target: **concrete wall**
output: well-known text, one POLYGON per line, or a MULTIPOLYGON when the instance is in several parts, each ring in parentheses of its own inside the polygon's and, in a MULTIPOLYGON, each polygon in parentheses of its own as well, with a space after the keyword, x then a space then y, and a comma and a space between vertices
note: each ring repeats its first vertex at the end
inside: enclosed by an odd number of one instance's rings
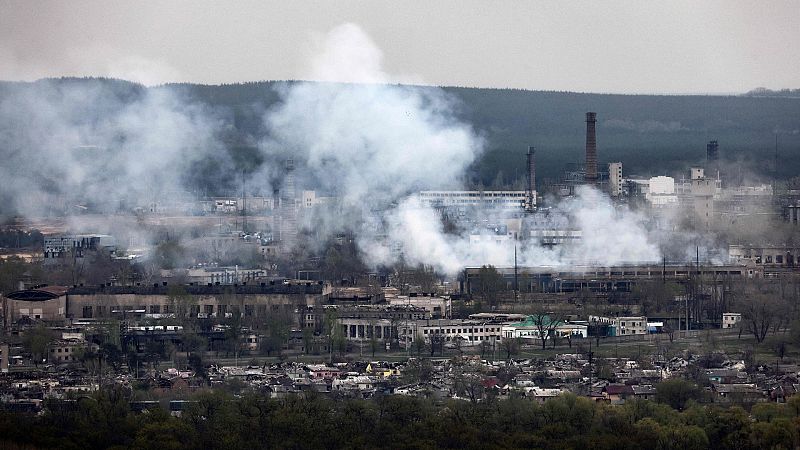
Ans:
POLYGON ((309 294, 241 294, 189 295, 175 297, 165 294, 142 294, 126 293, 114 294, 97 293, 93 294, 68 294, 67 313, 71 318, 95 318, 114 317, 119 318, 127 315, 133 317, 143 315, 157 318, 166 315, 183 313, 203 318, 214 317, 219 318, 228 317, 237 310, 246 317, 266 318, 273 314, 288 314, 296 318, 296 325, 303 327, 315 325, 317 320, 315 311, 320 310, 322 296, 309 294))
POLYGON ((66 296, 61 296, 54 299, 31 301, 7 299, 5 315, 6 321, 6 325, 16 322, 24 316, 27 316, 33 319, 39 319, 47 321, 58 321, 64 319, 66 311, 66 296))

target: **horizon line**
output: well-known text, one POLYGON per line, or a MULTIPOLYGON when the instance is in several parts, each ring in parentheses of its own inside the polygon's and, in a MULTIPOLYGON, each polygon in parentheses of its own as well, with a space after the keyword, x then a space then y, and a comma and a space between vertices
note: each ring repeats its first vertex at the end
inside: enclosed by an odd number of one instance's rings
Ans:
MULTIPOLYGON (((396 86, 463 89, 509 90, 514 91, 563 93, 575 94, 596 95, 643 96, 700 96, 731 97, 746 96, 750 93, 759 89, 767 89, 771 92, 779 93, 783 90, 793 90, 793 88, 772 89, 760 87, 756 87, 746 92, 713 91, 709 92, 662 92, 658 91, 640 92, 591 91, 526 88, 514 87, 478 86, 462 85, 441 85, 424 83, 382 82, 364 82, 299 79, 268 79, 228 82, 214 83, 187 81, 171 81, 153 84, 148 84, 127 79, 108 76, 86 75, 64 75, 62 76, 43 77, 33 80, 13 79, 0 79, 0 83, 23 83, 32 84, 44 81, 72 79, 79 80, 84 79, 111 80, 120 81, 148 88, 156 88, 177 85, 190 85, 208 87, 219 87, 265 83, 320 83, 354 85, 392 85, 396 86)), ((761 97, 757 93, 751 97, 761 97)))

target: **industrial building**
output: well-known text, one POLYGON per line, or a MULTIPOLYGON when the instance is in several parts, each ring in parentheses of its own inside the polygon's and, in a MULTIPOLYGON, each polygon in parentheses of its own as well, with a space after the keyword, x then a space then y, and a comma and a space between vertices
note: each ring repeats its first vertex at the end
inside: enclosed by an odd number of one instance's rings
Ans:
POLYGON ((84 319, 121 319, 131 321, 183 316, 198 318, 226 318, 237 312, 246 318, 264 319, 277 313, 294 318, 294 327, 315 327, 321 323, 321 310, 331 291, 330 285, 318 283, 291 283, 271 282, 254 285, 238 285, 228 286, 215 284, 170 286, 165 283, 143 286, 75 286, 70 288, 50 286, 12 292, 5 296, 4 320, 7 327, 25 317, 52 322, 65 322, 84 319))
POLYGON ((527 195, 526 191, 490 191, 422 191, 417 194, 423 204, 435 208, 470 207, 492 208, 510 210, 521 210, 525 208, 527 199, 527 195))
MULTIPOLYGON (((763 276, 765 269, 743 262, 738 264, 707 266, 698 267, 691 264, 633 265, 610 267, 582 266, 560 267, 496 267, 504 282, 505 290, 512 291, 516 285, 519 292, 555 293, 587 291, 602 293, 615 291, 630 292, 636 282, 658 280, 684 282, 697 275, 721 279, 727 277, 733 279, 749 278, 763 276)), ((480 267, 469 267, 464 269, 462 292, 472 295, 480 291, 480 267)))
POLYGON ((610 196, 615 198, 622 195, 622 190, 624 181, 623 177, 622 164, 621 162, 614 162, 608 164, 608 178, 609 192, 610 196))
POLYGON ((45 260, 53 260, 67 257, 82 258, 86 256, 88 252, 107 251, 112 254, 116 251, 117 244, 115 238, 109 235, 97 234, 79 234, 75 235, 63 235, 49 236, 44 238, 44 256, 45 260))

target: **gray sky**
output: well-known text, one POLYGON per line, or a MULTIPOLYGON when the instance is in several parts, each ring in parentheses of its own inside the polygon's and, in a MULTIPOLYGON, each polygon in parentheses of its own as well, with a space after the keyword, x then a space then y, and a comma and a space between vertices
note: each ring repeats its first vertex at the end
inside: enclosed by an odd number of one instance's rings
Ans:
POLYGON ((761 86, 772 88, 800 88, 800 0, 738 1, 644 1, 318 1, 142 1, 76 0, 64 1, 0 0, 0 79, 25 80, 64 75, 116 76, 152 84, 171 81, 186 81, 212 84, 271 79, 309 79, 314 73, 310 63, 326 33, 347 21, 359 25, 383 52, 383 70, 398 80, 412 80, 429 84, 626 93, 735 93, 761 86))

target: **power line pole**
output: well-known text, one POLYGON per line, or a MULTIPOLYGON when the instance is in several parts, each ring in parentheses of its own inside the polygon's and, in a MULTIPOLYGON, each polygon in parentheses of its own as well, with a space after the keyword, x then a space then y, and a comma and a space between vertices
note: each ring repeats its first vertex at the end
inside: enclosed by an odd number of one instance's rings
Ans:
POLYGON ((244 169, 242 169, 242 200, 243 204, 242 213, 243 219, 242 232, 245 233, 247 232, 247 223, 246 200, 246 193, 245 184, 246 182, 244 169))
POLYGON ((515 244, 514 249, 514 302, 517 303, 518 301, 518 277, 517 254, 517 248, 515 244))

